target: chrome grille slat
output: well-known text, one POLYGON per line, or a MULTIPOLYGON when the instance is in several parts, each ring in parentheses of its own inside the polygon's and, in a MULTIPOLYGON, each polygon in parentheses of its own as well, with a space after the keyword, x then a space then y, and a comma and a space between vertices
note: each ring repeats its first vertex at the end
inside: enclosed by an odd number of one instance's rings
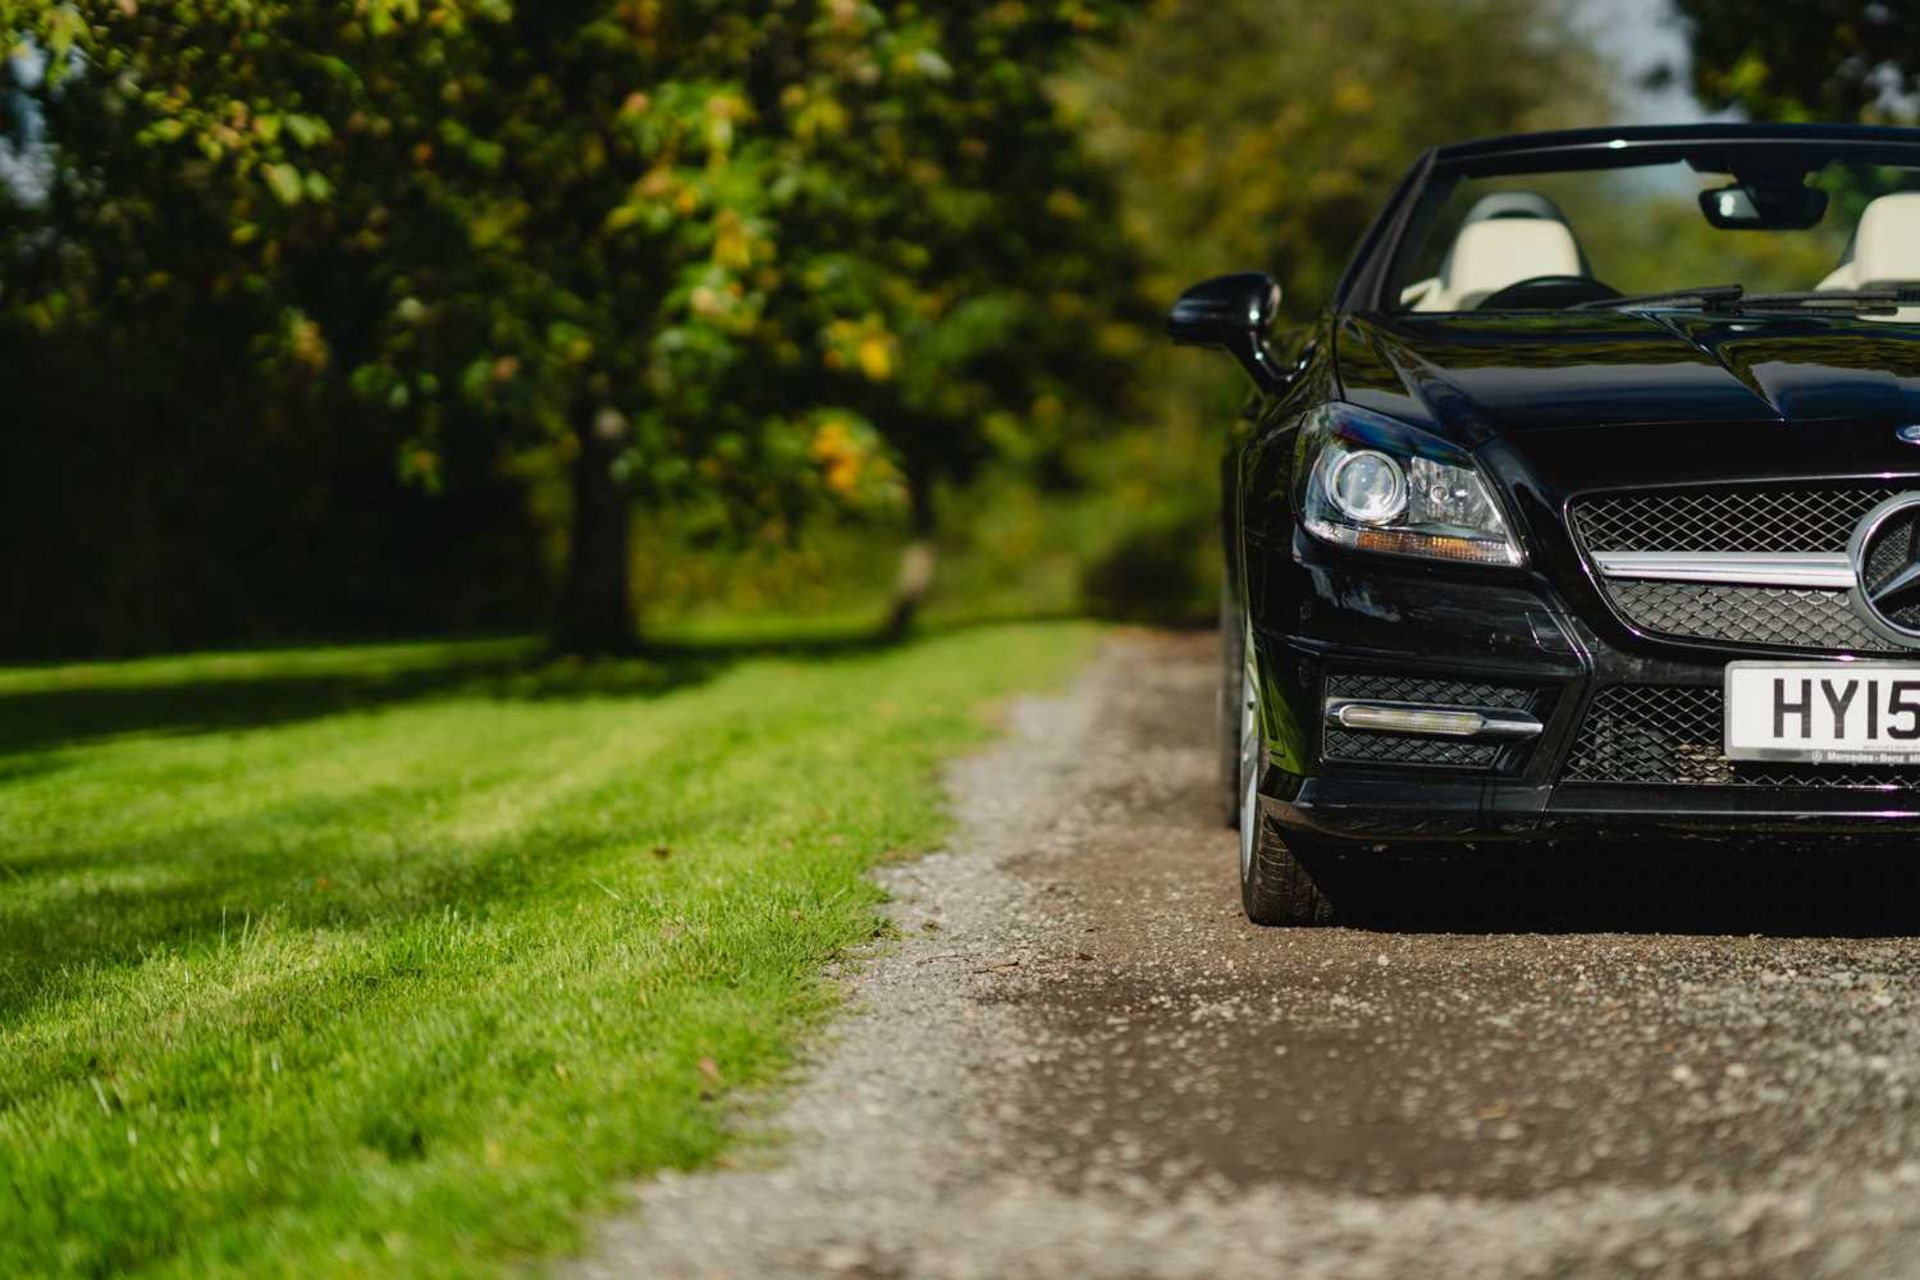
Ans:
POLYGON ((1595 551, 1591 556, 1599 572, 1607 578, 1703 583, 1848 590, 1854 586, 1855 576, 1849 557, 1843 553, 1661 552, 1623 552, 1595 551))

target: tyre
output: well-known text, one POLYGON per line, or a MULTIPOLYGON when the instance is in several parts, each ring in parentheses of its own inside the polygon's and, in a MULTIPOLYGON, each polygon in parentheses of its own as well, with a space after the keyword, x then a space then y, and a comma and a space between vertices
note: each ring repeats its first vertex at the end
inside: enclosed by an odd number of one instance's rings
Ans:
POLYGON ((1237 701, 1236 764, 1236 806, 1240 838, 1240 873, 1243 909, 1251 922, 1264 925, 1319 926, 1334 922, 1334 910, 1323 877, 1334 861, 1327 851, 1310 850, 1303 841, 1295 840, 1291 848, 1283 840, 1262 807, 1260 789, 1266 758, 1258 710, 1258 688, 1248 669, 1245 623, 1237 627, 1242 657, 1240 679, 1234 683, 1244 692, 1237 701))
POLYGON ((1330 854, 1284 843, 1270 819, 1257 811, 1246 820, 1246 827, 1255 834, 1251 837, 1243 830, 1241 887, 1243 910, 1254 924, 1292 926, 1325 926, 1335 922, 1334 907, 1323 878, 1334 860, 1330 854))
POLYGON ((1220 607, 1220 665, 1218 686, 1217 719, 1219 793, 1225 825, 1231 829, 1239 824, 1241 805, 1241 758, 1245 717, 1244 671, 1245 655, 1243 625, 1229 587, 1222 586, 1220 607))

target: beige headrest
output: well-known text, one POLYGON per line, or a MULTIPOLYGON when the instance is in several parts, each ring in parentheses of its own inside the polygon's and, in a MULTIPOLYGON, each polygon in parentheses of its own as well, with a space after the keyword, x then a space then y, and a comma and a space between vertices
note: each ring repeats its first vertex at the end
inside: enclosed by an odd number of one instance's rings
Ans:
POLYGON ((1880 197, 1870 202, 1862 213, 1856 232, 1853 256, 1853 275, 1858 288, 1920 282, 1920 192, 1901 192, 1880 197))
POLYGON ((1543 276, 1584 276, 1577 246, 1569 229, 1559 221, 1543 218, 1498 217, 1464 225, 1454 242, 1447 270, 1439 285, 1447 309, 1470 309, 1492 293, 1523 280, 1543 276))

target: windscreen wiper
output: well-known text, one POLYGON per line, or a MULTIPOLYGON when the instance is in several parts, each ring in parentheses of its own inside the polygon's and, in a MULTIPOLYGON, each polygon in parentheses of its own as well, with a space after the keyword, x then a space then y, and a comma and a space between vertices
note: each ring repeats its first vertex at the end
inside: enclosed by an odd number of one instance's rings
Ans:
POLYGON ((1625 309, 1697 301, 1705 311, 1732 310, 1745 296, 1744 286, 1738 284, 1699 286, 1691 288, 1654 293, 1593 300, 1576 304, 1567 310, 1625 309))
MULTIPOLYGON (((1740 309, 1782 308, 1813 311, 1830 310, 1859 314, 1883 314, 1897 311, 1903 302, 1902 290, 1893 288, 1785 292, 1747 295, 1740 300, 1740 309)), ((1920 302, 1920 297, 1909 297, 1910 304, 1920 302)))
POLYGON ((1589 301, 1577 304, 1568 310, 1629 309, 1696 302, 1703 311, 1733 313, 1768 309, 1815 313, 1830 311, 1852 314, 1890 314, 1903 305, 1920 305, 1920 291, 1886 288, 1858 290, 1826 290, 1748 294, 1740 284, 1729 284, 1589 301))

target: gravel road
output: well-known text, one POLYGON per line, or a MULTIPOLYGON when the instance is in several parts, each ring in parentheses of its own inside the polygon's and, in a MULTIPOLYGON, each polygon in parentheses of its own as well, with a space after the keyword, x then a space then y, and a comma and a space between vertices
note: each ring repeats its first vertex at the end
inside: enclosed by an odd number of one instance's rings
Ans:
POLYGON ((640 1185, 632 1210, 604 1226, 573 1274, 595 1277, 1442 1276, 1920 1276, 1920 944, 1897 935, 1906 900, 1850 863, 1729 853, 1711 866, 1687 849, 1637 848, 1453 869, 1404 895, 1423 915, 1323 931, 1256 930, 1238 914, 1233 836, 1218 825, 1213 785, 1211 637, 1119 637, 1068 694, 1013 706, 1004 745, 955 769, 950 779, 962 825, 950 850, 884 872, 901 938, 848 968, 853 1007, 772 1115, 744 1118, 788 1141, 747 1145, 726 1169, 640 1185), (1439 882, 1464 894, 1500 886, 1499 933, 1432 892, 1439 882))

